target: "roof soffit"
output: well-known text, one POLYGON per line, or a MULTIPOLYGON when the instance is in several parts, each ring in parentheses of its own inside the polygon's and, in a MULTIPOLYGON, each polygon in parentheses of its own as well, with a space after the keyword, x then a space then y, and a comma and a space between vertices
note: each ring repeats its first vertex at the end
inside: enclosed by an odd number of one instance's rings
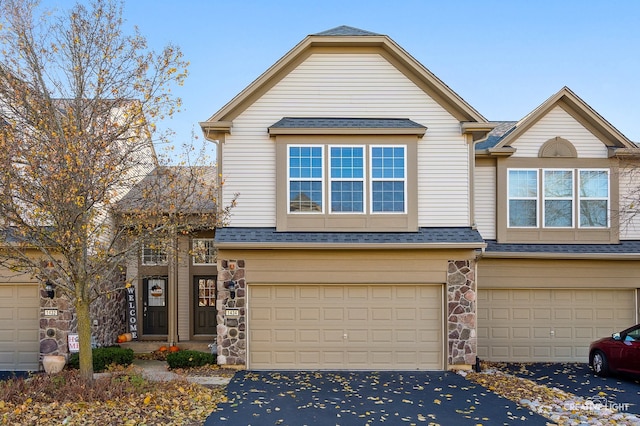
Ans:
POLYGON ((313 53, 322 52, 375 52, 380 54, 432 97, 450 113, 460 121, 475 122, 487 122, 485 118, 438 78, 387 36, 381 35, 333 36, 309 35, 298 44, 212 116, 203 123, 230 122, 267 91, 288 74, 313 53))
POLYGON ((627 148, 635 148, 636 145, 614 127, 567 87, 564 87, 538 107, 517 123, 515 129, 501 140, 493 149, 498 149, 510 147, 514 142, 535 124, 557 106, 561 108, 565 111, 588 130, 608 147, 627 148))

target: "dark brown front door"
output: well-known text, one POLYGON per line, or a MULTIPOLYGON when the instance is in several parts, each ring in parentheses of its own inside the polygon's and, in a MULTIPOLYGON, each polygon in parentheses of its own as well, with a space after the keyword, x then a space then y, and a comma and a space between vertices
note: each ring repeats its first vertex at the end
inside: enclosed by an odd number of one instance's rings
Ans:
POLYGON ((168 277, 164 276, 159 276, 155 277, 145 277, 143 280, 143 335, 166 335, 168 331, 167 297, 168 277))
POLYGON ((216 276, 194 276, 194 300, 195 304, 194 309, 194 335, 214 335, 216 332, 216 276))

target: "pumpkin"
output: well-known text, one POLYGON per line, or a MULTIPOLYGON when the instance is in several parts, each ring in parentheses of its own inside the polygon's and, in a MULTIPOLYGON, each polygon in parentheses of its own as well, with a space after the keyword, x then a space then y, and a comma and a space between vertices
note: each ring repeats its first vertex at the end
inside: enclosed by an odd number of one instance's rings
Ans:
POLYGON ((178 346, 174 345, 173 345, 169 347, 169 352, 177 352, 181 349, 178 346))
POLYGON ((166 352, 168 350, 167 346, 163 346, 165 345, 161 346, 158 350, 161 352, 166 352))
POLYGON ((117 343, 123 343, 125 340, 124 341, 123 336, 119 335, 117 338, 117 343))

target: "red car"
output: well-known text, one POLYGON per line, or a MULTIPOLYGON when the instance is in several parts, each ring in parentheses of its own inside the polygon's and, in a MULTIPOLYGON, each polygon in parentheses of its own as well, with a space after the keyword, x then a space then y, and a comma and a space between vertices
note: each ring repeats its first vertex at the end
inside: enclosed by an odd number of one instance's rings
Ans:
POLYGON ((595 373, 601 376, 605 376, 611 373, 628 373, 640 375, 640 324, 638 324, 614 334, 610 337, 603 338, 591 343, 589 351, 589 364, 595 373))

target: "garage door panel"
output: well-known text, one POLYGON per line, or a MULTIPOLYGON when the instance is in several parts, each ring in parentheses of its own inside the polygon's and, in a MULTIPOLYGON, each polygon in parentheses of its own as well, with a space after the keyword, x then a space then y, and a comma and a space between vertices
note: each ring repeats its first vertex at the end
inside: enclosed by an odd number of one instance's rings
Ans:
POLYGON ((281 292, 275 290, 265 291, 261 289, 280 286, 249 286, 249 314, 248 318, 249 338, 249 369, 289 369, 293 368, 312 369, 443 369, 442 287, 438 285, 421 286, 365 285, 282 285, 288 290, 281 292), (268 298, 281 293, 288 296, 284 300, 268 298), (260 297, 254 297, 258 289, 260 297), (267 335, 274 339, 264 339, 267 335), (268 316, 265 310, 272 311, 268 316), (287 313, 281 316, 280 311, 287 313))
POLYGON ((573 361, 586 362, 589 343, 594 340, 625 328, 634 323, 635 297, 635 290, 555 289, 518 290, 496 289, 480 289, 478 296, 478 353, 481 358, 496 361, 542 362, 551 361, 573 361))
POLYGON ((0 284, 0 319, 4 323, 0 333, 0 370, 10 371, 17 370, 27 370, 31 371, 39 369, 39 325, 40 307, 39 288, 37 284, 29 283, 20 283, 16 284, 0 284))

